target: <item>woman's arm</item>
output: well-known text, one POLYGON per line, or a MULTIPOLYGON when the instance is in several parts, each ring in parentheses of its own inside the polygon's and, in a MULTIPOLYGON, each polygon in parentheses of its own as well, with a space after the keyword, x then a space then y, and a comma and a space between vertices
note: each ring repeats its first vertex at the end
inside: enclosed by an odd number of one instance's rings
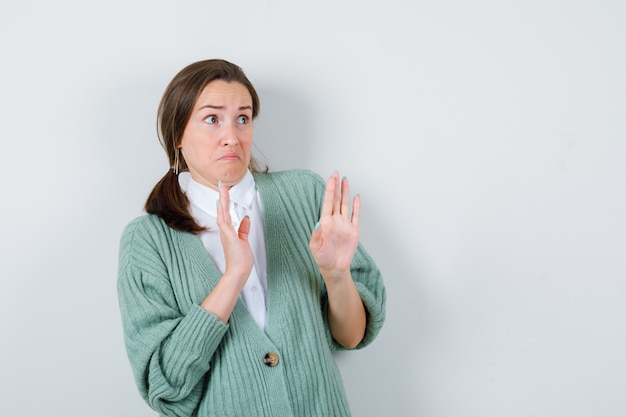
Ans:
POLYGON ((144 400, 155 410, 164 415, 173 416, 191 416, 200 402, 205 378, 210 369, 212 358, 227 331, 228 326, 195 304, 187 311, 181 311, 167 271, 174 269, 164 254, 169 252, 168 244, 157 240, 155 236, 162 236, 162 232, 144 218, 143 222, 131 223, 122 236, 117 288, 126 348, 137 386, 144 400))
POLYGON ((253 254, 248 239, 250 229, 250 220, 247 215, 241 222, 238 231, 235 231, 231 223, 231 218, 229 210, 229 195, 227 187, 220 185, 219 190, 220 198, 217 204, 217 223, 220 230, 220 237, 224 251, 225 263, 225 270, 224 274, 215 287, 202 303, 201 307, 218 317, 222 322, 227 323, 242 290, 252 270, 254 262, 253 254))
POLYGON ((366 330, 366 313, 363 303, 352 276, 350 267, 359 243, 359 230, 360 196, 355 196, 351 214, 350 211, 350 200, 348 179, 343 178, 340 182, 338 173, 334 173, 327 181, 320 220, 313 231, 309 245, 311 251, 326 284, 329 304, 328 311, 329 324, 332 336, 338 343, 347 348, 356 347, 363 338, 366 330))

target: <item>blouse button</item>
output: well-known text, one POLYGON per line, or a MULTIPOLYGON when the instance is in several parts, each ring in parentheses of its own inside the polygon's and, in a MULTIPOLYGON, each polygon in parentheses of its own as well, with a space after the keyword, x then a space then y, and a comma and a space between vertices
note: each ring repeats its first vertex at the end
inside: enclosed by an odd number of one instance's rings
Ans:
POLYGON ((265 356, 263 360, 265 364, 266 365, 270 367, 275 367, 279 362, 279 358, 277 354, 273 352, 268 352, 265 356))

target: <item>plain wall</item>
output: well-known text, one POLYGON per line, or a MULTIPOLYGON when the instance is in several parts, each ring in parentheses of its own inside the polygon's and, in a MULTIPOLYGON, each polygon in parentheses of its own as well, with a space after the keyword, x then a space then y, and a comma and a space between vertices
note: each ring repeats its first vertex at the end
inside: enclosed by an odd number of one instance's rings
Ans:
POLYGON ((338 170, 362 197, 362 242, 383 270, 388 293, 387 322, 378 339, 367 349, 337 355, 355 417, 384 416, 448 417, 610 417, 626 415, 626 124, 626 3, 617 0, 473 1, 209 1, 26 1, 0 4, 0 112, 2 145, 0 224, 0 415, 14 417, 155 416, 138 395, 124 350, 116 291, 118 241, 123 227, 141 212, 147 194, 169 167, 155 133, 155 112, 162 92, 176 72, 193 61, 221 56, 242 66, 261 94, 261 112, 255 128, 257 152, 273 169, 308 168, 324 176, 338 170))

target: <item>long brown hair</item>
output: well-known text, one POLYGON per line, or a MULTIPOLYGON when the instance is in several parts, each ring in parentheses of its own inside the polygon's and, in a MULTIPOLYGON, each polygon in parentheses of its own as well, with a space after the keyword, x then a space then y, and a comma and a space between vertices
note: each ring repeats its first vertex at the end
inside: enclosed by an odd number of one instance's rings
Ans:
MULTIPOLYGON (((163 177, 155 186, 151 192, 145 204, 146 213, 156 214, 166 222, 171 228, 196 234, 206 229, 198 225, 189 212, 189 201, 179 184, 178 173, 188 171, 188 167, 178 148, 185 128, 190 118, 195 102, 207 84, 216 80, 222 80, 228 82, 237 82, 246 87, 252 97, 252 117, 254 121, 260 110, 259 98, 252 84, 248 79, 241 68, 234 64, 221 59, 212 59, 195 62, 185 67, 171 80, 164 93, 158 108, 157 119, 157 131, 159 140, 167 155, 171 167, 163 177)), ((249 169, 254 173, 263 170, 255 158, 251 157, 249 169)))

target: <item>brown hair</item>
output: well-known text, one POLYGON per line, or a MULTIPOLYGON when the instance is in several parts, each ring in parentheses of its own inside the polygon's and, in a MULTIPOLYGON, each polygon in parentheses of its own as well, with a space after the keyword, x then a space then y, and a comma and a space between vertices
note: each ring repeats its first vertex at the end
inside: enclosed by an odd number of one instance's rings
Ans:
MULTIPOLYGON (((198 225, 189 212, 189 200, 179 185, 178 174, 189 170, 178 148, 185 128, 189 120, 194 106, 199 95, 210 82, 217 80, 240 83, 248 89, 252 99, 252 116, 253 120, 258 116, 260 104, 258 96, 253 86, 240 67, 227 61, 219 59, 211 59, 193 63, 184 68, 171 80, 164 93, 158 108, 157 119, 157 131, 159 140, 167 155, 171 168, 155 186, 149 196, 145 204, 145 209, 147 213, 155 214, 164 220, 171 228, 196 234, 206 229, 198 225)), ((249 168, 252 172, 259 172, 263 170, 257 161, 251 156, 249 168)))

